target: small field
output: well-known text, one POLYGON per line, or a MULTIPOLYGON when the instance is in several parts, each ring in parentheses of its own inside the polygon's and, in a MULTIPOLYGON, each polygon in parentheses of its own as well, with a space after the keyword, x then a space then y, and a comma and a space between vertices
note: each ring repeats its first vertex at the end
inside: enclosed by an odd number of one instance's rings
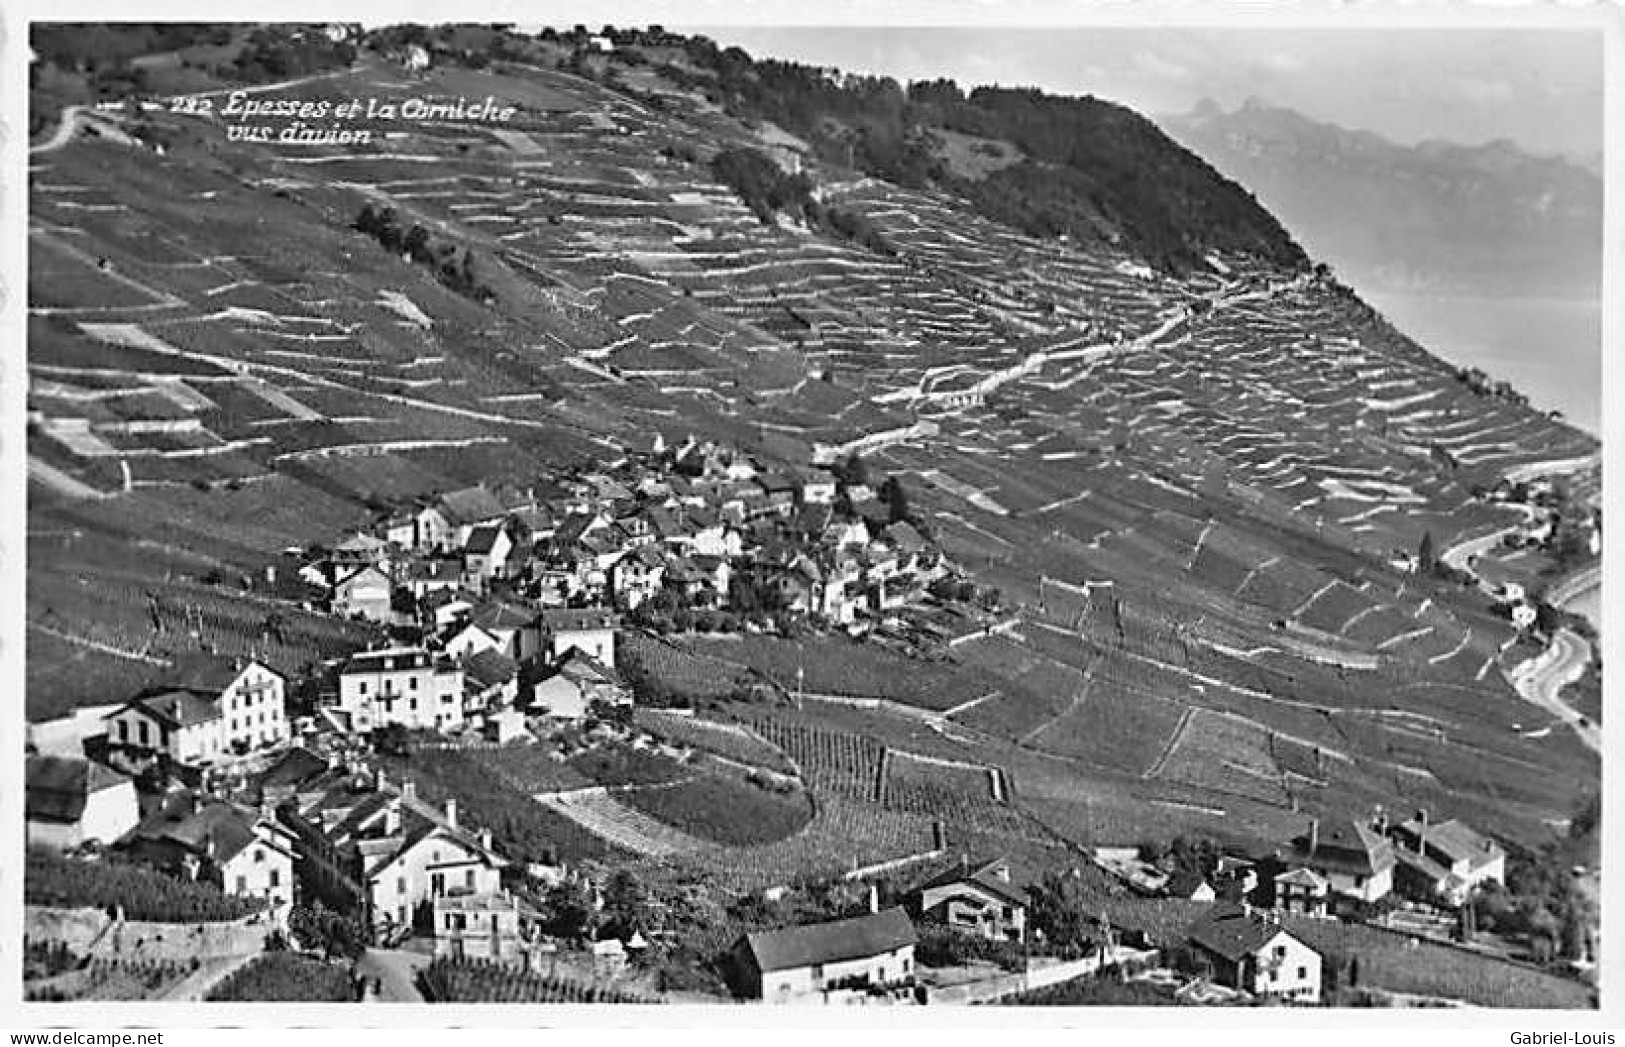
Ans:
POLYGON ((349 1002, 356 998, 352 978, 343 967, 296 953, 283 951, 267 953, 234 972, 208 993, 206 1000, 239 1002, 260 1001, 314 1002, 349 1002))
POLYGON ((722 722, 693 715, 681 715, 664 710, 639 707, 634 712, 634 724, 662 740, 683 745, 732 761, 788 775, 795 773, 795 767, 780 749, 742 725, 722 722))
POLYGON ((616 988, 530 973, 509 964, 492 961, 439 958, 428 965, 419 975, 419 984, 429 1002, 455 1003, 589 1004, 594 1003, 624 1004, 655 1003, 659 1001, 625 992, 616 988))
POLYGON ((263 909, 263 900, 229 896, 210 884, 180 880, 140 866, 109 861, 85 861, 32 850, 27 853, 24 876, 24 899, 27 904, 60 907, 89 907, 108 911, 122 905, 127 919, 175 923, 229 922, 263 909))
POLYGON ((801 789, 790 789, 782 792, 732 777, 702 773, 688 780, 671 785, 622 791, 617 797, 622 803, 696 838, 729 846, 752 846, 776 842, 801 830, 813 815, 813 803, 801 789))

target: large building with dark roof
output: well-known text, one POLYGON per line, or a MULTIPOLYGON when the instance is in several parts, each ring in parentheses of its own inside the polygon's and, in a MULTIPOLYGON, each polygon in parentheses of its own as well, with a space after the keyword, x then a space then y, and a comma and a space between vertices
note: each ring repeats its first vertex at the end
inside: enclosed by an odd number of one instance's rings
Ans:
POLYGON ((874 992, 907 992, 915 977, 914 952, 918 935, 903 908, 893 908, 855 918, 745 934, 734 947, 736 988, 747 997, 773 1003, 827 1002, 867 996, 874 992))
POLYGON ((1308 831, 1294 840, 1281 856, 1287 868, 1309 868, 1326 880, 1333 895, 1360 902, 1373 903, 1387 896, 1393 888, 1393 873, 1396 862, 1393 844, 1381 834, 1351 818, 1344 817, 1325 821, 1313 820, 1308 831))
POLYGON ((262 662, 200 653, 182 656, 155 686, 117 708, 107 718, 109 744, 165 754, 180 764, 209 765, 239 754, 284 745, 289 739, 284 676, 262 662))

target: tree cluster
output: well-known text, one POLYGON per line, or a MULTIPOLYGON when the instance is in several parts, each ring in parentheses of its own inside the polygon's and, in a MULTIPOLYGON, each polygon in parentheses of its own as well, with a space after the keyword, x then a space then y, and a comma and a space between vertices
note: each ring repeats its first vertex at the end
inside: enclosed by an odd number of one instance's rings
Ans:
POLYGON ((416 222, 408 229, 402 230, 395 208, 374 209, 370 203, 362 207, 353 226, 356 230, 370 236, 387 250, 408 256, 412 261, 430 268, 442 284, 457 292, 482 303, 494 301, 496 296, 488 286, 480 282, 472 248, 434 242, 429 232, 416 222))
POLYGON ((685 41, 686 56, 703 74, 664 64, 660 71, 746 118, 770 120, 808 141, 827 163, 854 166, 867 173, 909 187, 939 186, 963 197, 985 216, 1037 235, 1067 234, 1095 242, 1120 233, 1128 245, 1164 269, 1178 273, 1200 265, 1203 254, 1212 250, 1246 253, 1299 269, 1309 264, 1302 250, 1255 199, 1131 110, 1094 98, 1055 97, 1036 90, 980 87, 967 94, 949 79, 903 85, 888 77, 838 75, 819 68, 769 59, 755 60, 738 47, 721 48, 701 35, 685 41), (934 128, 1012 143, 1025 159, 977 179, 955 176, 938 156, 934 128))

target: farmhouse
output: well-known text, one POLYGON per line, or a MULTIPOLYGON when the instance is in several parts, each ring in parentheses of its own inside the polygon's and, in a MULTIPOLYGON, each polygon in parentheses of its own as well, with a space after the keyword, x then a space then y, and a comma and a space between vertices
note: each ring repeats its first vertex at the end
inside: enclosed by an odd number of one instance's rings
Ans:
POLYGON ((917 935, 905 912, 899 907, 850 919, 745 934, 735 945, 734 956, 737 987, 743 996, 773 1003, 849 1002, 875 991, 895 990, 911 985, 915 976, 914 955, 917 935))
POLYGON ((259 811, 181 791, 165 797, 159 809, 134 829, 122 846, 133 858, 185 878, 213 882, 228 894, 265 899, 271 912, 280 920, 290 913, 294 897, 295 839, 290 831, 259 811))
POLYGON ((71 848, 91 839, 110 844, 136 825, 139 815, 138 802, 133 780, 101 764, 78 757, 28 756, 25 771, 25 844, 61 850, 71 848))
POLYGON ((374 931, 387 931, 411 924, 421 910, 427 917, 433 899, 457 890, 472 894, 493 893, 500 889, 500 874, 507 863, 492 850, 488 833, 472 834, 459 824, 456 800, 447 800, 443 810, 418 801, 412 781, 397 788, 382 775, 357 769, 338 769, 302 787, 294 800, 282 809, 283 818, 299 838, 299 878, 307 890, 341 912, 357 912, 374 931))
POLYGON ((353 730, 364 732, 392 723, 411 729, 431 728, 439 730, 460 725, 463 721, 463 670, 459 666, 420 647, 396 647, 360 652, 343 665, 339 673, 338 708, 348 715, 353 730))
POLYGON ((289 732, 284 705, 285 682, 281 675, 258 661, 242 661, 211 655, 185 655, 155 688, 129 701, 107 716, 109 743, 166 754, 181 764, 208 763, 230 755, 287 743, 289 732))
POLYGON ((1025 941, 1026 901, 1024 894, 1012 883, 1009 862, 1001 858, 971 866, 956 867, 931 878, 918 888, 918 908, 921 915, 955 929, 993 940, 1025 941))
POLYGON ((1403 894, 1416 900, 1460 906, 1475 889, 1488 882, 1504 883, 1506 854, 1501 846, 1457 819, 1430 824, 1426 811, 1419 811, 1413 818, 1393 828, 1391 836, 1396 845, 1396 884, 1403 894))
POLYGON ((1321 983, 1321 956, 1285 930, 1275 920, 1244 905, 1217 903, 1188 927, 1185 933, 1191 948, 1210 969, 1216 982, 1256 996, 1273 996, 1299 1003, 1319 1003, 1321 983))
POLYGON ((1340 818, 1322 828, 1319 819, 1312 820, 1308 833, 1295 839, 1283 858, 1289 868, 1306 867, 1325 878, 1332 894, 1347 900, 1370 903, 1385 897, 1392 890, 1395 859, 1393 845, 1380 834, 1352 819, 1340 818))

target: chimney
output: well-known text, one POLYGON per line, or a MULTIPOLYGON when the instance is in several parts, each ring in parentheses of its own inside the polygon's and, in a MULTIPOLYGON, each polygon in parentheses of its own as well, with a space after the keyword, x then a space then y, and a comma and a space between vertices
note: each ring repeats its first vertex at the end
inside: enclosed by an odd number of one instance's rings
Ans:
POLYGON ((376 771, 374 786, 377 791, 382 792, 386 791, 388 783, 384 769, 381 767, 376 771))
POLYGON ((327 766, 329 771, 337 771, 343 767, 343 759, 337 752, 329 754, 327 761, 327 766))
POLYGON ((489 829, 481 830, 480 837, 480 842, 482 849, 490 852, 493 848, 492 834, 489 829))
POLYGON ((395 836, 400 830, 400 814, 398 801, 392 800, 385 807, 384 836, 395 836))
POLYGON ((457 812, 457 801, 453 798, 448 798, 445 802, 445 820, 448 826, 453 829, 458 828, 457 812))
POLYGON ((416 799, 416 790, 415 781, 411 780, 404 780, 401 786, 401 794, 403 798, 410 801, 416 799))
POLYGON ((1311 819, 1309 832, 1308 845, 1308 852, 1311 857, 1318 851, 1319 825, 1319 817, 1311 819))
POLYGON ((880 895, 878 885, 870 883, 868 893, 868 906, 870 914, 876 914, 880 912, 880 895))

